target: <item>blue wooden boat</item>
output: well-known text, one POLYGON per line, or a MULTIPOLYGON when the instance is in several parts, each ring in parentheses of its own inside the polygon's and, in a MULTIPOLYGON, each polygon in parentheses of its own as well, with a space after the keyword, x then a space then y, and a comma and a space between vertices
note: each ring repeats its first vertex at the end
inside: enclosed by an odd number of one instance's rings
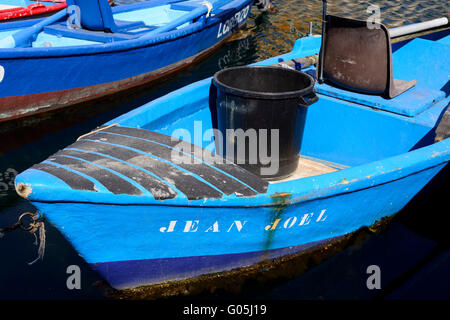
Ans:
POLYGON ((206 2, 198 0, 185 1, 175 0, 156 0, 121 6, 111 8, 107 0, 69 0, 67 10, 63 10, 45 19, 6 23, 0 25, 0 121, 37 113, 97 98, 143 84, 181 68, 204 56, 219 45, 246 22, 253 0, 217 0, 206 2))
MULTIPOLYGON (((392 45, 392 62, 395 78, 414 82, 414 86, 392 98, 345 89, 326 82, 314 85, 319 100, 309 107, 305 128, 298 170, 291 176, 278 181, 267 181, 230 162, 217 164, 200 157, 214 152, 215 145, 208 131, 213 127, 209 103, 211 79, 205 79, 182 88, 108 122, 101 127, 81 137, 71 145, 17 176, 15 181, 17 193, 28 200, 56 226, 86 261, 115 288, 123 289, 189 278, 236 269, 294 254, 315 246, 322 245, 393 215, 403 208, 450 160, 450 137, 435 143, 436 129, 449 105, 450 34, 447 30, 392 45), (175 163, 171 155, 182 151, 183 155, 199 161, 192 165, 175 163), (192 139, 179 139, 176 129, 192 134, 192 139)), ((317 55, 321 47, 321 36, 309 36, 297 40, 291 52, 259 63, 259 65, 288 64, 293 60, 317 55)), ((316 74, 315 65, 304 66, 303 72, 316 74)), ((390 61, 390 42, 385 58, 390 61)))

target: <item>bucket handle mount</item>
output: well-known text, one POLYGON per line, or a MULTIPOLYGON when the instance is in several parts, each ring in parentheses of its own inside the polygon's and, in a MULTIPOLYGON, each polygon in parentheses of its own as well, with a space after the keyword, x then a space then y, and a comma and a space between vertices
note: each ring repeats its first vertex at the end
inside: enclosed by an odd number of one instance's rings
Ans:
POLYGON ((319 100, 318 96, 313 92, 310 93, 304 96, 300 96, 299 99, 300 100, 299 103, 300 106, 307 107, 313 104, 319 100))

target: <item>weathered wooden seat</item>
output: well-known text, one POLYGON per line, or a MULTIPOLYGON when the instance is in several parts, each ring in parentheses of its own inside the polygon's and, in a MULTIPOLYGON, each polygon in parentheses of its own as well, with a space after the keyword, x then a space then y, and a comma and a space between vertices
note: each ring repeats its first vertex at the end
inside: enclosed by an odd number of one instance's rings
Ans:
POLYGON ((325 81, 352 91, 370 94, 380 95, 386 98, 394 98, 417 84, 416 80, 408 81, 393 79, 392 52, 391 43, 388 29, 382 24, 374 24, 369 26, 366 21, 362 21, 327 15, 326 22, 324 45, 321 51, 323 58, 323 76, 325 81))

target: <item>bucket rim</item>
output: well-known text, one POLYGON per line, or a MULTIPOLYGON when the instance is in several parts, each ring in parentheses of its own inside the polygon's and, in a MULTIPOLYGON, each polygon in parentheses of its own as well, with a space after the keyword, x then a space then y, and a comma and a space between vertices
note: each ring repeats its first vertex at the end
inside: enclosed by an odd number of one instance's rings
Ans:
POLYGON ((274 66, 237 66, 223 69, 215 73, 212 79, 213 84, 217 87, 218 84, 223 89, 229 93, 237 96, 254 98, 269 99, 277 100, 282 99, 288 99, 300 97, 312 92, 315 85, 315 81, 313 77, 307 73, 293 69, 274 66), (278 92, 261 92, 249 90, 239 89, 228 85, 218 80, 218 76, 223 73, 233 70, 246 69, 250 69, 274 69, 278 70, 281 69, 284 71, 298 74, 310 80, 310 85, 302 89, 293 91, 278 92))

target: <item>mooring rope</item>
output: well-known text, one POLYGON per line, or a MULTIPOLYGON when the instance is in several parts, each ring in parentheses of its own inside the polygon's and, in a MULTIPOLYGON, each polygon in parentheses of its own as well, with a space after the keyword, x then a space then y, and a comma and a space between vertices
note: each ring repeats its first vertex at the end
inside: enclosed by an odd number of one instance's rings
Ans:
POLYGON ((9 232, 10 232, 19 228, 20 228, 21 224, 20 223, 16 223, 11 226, 7 227, 6 227, 0 230, 0 238, 3 238, 6 233, 9 232))
MULTIPOLYGON (((45 249, 46 241, 45 226, 43 221, 38 221, 36 224, 36 228, 39 232, 39 243, 38 254, 37 258, 33 261, 28 263, 28 265, 32 265, 38 261, 39 260, 43 260, 45 249)), ((37 240, 36 233, 33 233, 35 240, 34 244, 38 246, 37 240)))
POLYGON ((43 219, 39 213, 30 213, 28 212, 23 214, 19 217, 17 222, 11 226, 0 229, 0 238, 4 237, 6 233, 19 229, 30 233, 34 235, 35 239, 34 244, 38 246, 36 232, 39 231, 39 240, 38 257, 33 261, 27 264, 31 265, 38 261, 43 259, 45 251, 46 241, 45 227, 43 219), (24 224, 23 219, 29 216, 32 220, 32 221, 27 228, 24 224))

